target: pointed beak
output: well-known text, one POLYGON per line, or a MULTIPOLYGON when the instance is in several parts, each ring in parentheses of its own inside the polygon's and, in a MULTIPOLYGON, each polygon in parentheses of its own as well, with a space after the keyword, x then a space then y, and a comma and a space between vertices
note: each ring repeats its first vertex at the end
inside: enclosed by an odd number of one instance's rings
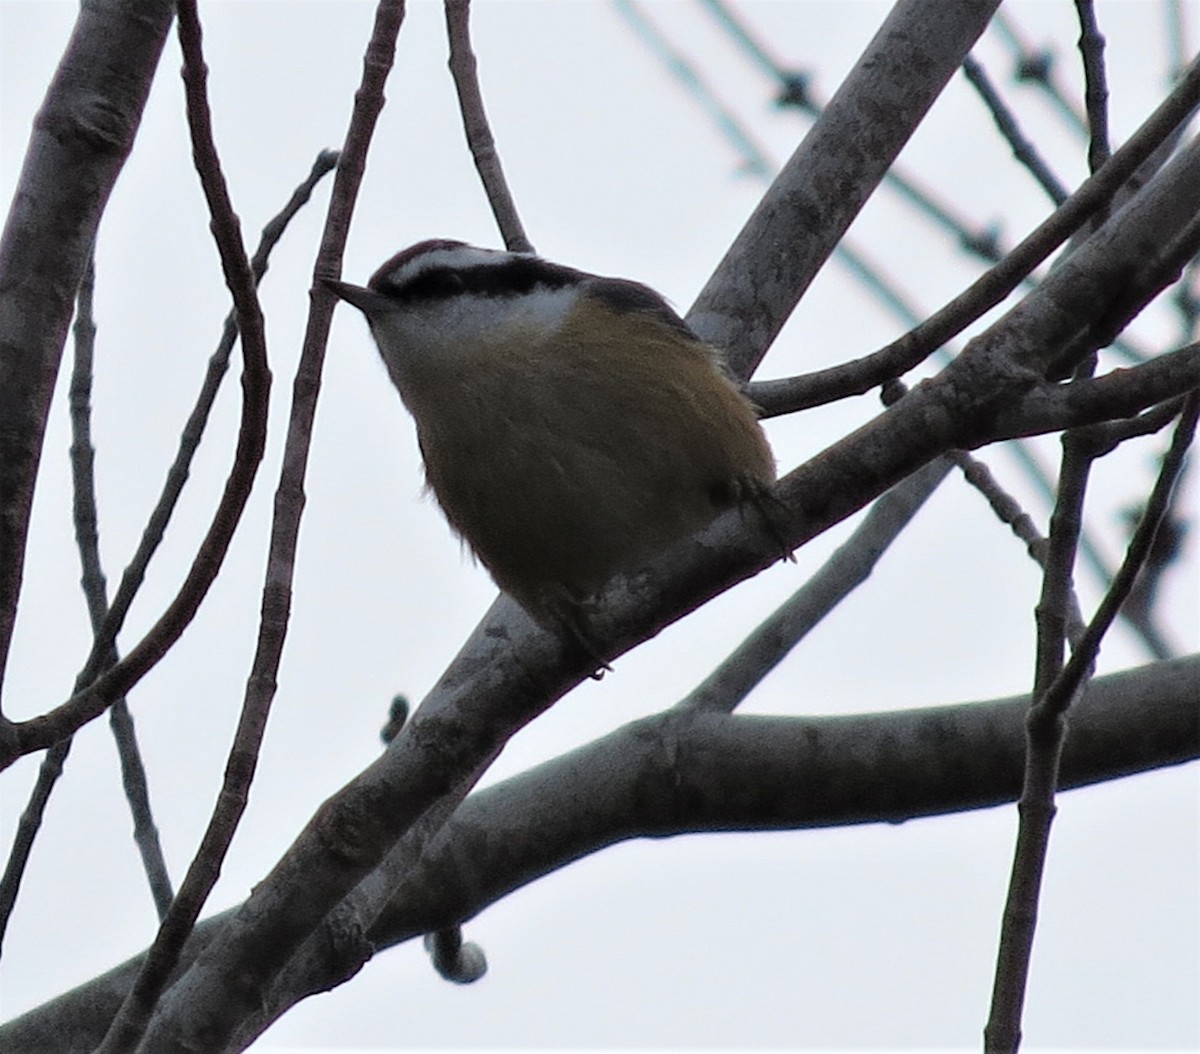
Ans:
POLYGON ((368 288, 327 278, 322 280, 324 285, 333 292, 336 296, 357 308, 369 317, 376 316, 385 311, 391 303, 387 297, 368 288))

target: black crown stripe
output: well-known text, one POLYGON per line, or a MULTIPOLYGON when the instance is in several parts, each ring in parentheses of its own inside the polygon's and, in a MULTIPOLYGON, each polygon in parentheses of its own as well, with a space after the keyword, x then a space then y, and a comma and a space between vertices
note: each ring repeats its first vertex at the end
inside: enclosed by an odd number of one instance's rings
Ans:
POLYGON ((581 272, 534 257, 517 256, 495 263, 482 263, 464 267, 440 266, 430 267, 399 282, 393 280, 390 273, 380 272, 370 282, 371 288, 401 302, 443 299, 463 292, 497 296, 524 295, 539 286, 554 289, 577 283, 584 277, 581 272))

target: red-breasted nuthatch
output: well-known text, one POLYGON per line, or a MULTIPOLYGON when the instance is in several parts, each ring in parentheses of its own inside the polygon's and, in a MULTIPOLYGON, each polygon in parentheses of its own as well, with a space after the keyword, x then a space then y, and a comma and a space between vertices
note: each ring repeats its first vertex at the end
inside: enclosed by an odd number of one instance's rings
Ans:
POLYGON ((392 380, 415 421, 429 485, 449 521, 504 590, 545 626, 565 628, 583 641, 581 606, 615 574, 630 571, 655 550, 704 526, 722 509, 764 493, 774 479, 774 460, 751 404, 724 372, 715 350, 701 341, 658 293, 638 282, 589 274, 527 254, 482 249, 449 239, 416 243, 388 260, 363 287, 330 280, 331 290, 364 313, 392 380))

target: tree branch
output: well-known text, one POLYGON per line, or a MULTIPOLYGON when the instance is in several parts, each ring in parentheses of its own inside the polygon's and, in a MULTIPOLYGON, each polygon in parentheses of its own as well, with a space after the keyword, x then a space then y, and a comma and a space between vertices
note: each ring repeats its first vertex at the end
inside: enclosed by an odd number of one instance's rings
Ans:
MULTIPOLYGON (((36 121, 0 244, 0 419, 5 425, 0 431, 0 682, 6 664, 21 583, 28 524, 45 425, 77 289, 91 251, 97 226, 113 185, 130 151, 174 10, 172 0, 101 0, 84 6, 36 121)), ((0 745, 12 736, 8 723, 0 717, 0 745)))
POLYGON ((675 706, 679 708, 731 713, 822 619, 872 574, 874 567, 950 472, 953 463, 939 459, 918 471, 877 499, 857 529, 792 596, 749 634, 728 657, 719 664, 706 679, 675 706))
MULTIPOLYGON (((410 876, 390 893, 386 908, 364 933, 355 920, 333 913, 307 941, 239 1035, 238 1050, 297 1002, 348 979, 374 954, 420 935, 469 919, 509 893, 604 847, 630 838, 670 836, 688 832, 801 829, 851 823, 894 822, 1010 803, 1020 793, 1027 695, 998 700, 846 717, 770 717, 670 711, 637 721, 574 751, 470 795, 434 839, 410 876)), ((1061 767, 1063 788, 1079 787, 1196 759, 1200 754, 1200 655, 1094 679, 1075 712, 1061 767)), ((89 1052, 137 970, 138 957, 0 1027, 0 1044, 8 1054, 89 1052)), ((199 923, 185 954, 194 959, 235 916, 235 908, 199 923)))
MULTIPOLYGON (((230 756, 229 770, 251 774, 255 763, 254 751, 262 736, 286 635, 301 516, 304 508, 303 486, 324 357, 335 296, 320 282, 314 282, 311 309, 293 390, 293 400, 278 489, 264 584, 257 649, 247 683, 237 738, 238 749, 230 756)), ((199 962, 159 1001, 141 1044, 148 1049, 189 1047, 213 1048, 224 1041, 247 1011, 240 998, 249 990, 252 972, 261 971, 267 976, 288 957, 298 937, 289 940, 287 930, 296 928, 285 915, 270 941, 260 948, 253 968, 240 978, 210 970, 206 962, 199 962)), ((404 17, 404 0, 384 0, 378 5, 371 38, 366 49, 363 73, 341 156, 313 278, 339 274, 345 243, 373 131, 384 102, 383 91, 394 57, 396 39, 404 17)), ((241 814, 248 780, 233 780, 226 787, 230 800, 221 806, 227 815, 241 814)), ((319 883, 309 890, 303 880, 291 889, 302 900, 321 893, 319 883)))
POLYGON ((1128 181, 1140 175, 1140 168, 1194 111, 1200 99, 1200 60, 1195 60, 1175 90, 1096 174, 1090 177, 1061 206, 997 264, 919 326, 882 349, 857 360, 793 378, 754 382, 747 392, 766 418, 796 411, 850 396, 862 394, 884 381, 907 372, 1005 298, 1039 264, 1093 216, 1106 206, 1128 181))
POLYGON ((1192 344, 1131 368, 1113 370, 1098 377, 1077 380, 1064 384, 1049 383, 1036 385, 998 413, 991 430, 993 440, 1037 435, 1064 429, 1128 418, 1200 386, 1200 344, 1192 344))
POLYGON ((1009 145, 1017 161, 1025 167, 1055 204, 1060 207, 1068 197, 1067 191, 1050 169, 1032 142, 1025 137, 1015 117, 994 87, 982 66, 969 56, 963 63, 963 72, 990 112, 1000 134, 1009 145))
POLYGON ((992 0, 966 0, 949 6, 936 0, 900 0, 743 228, 688 313, 687 321, 700 336, 724 351, 735 377, 748 379, 798 301, 992 16, 998 4, 992 0))
POLYGON ((470 0, 445 0, 445 14, 450 52, 448 65, 454 81, 467 142, 482 184, 507 249, 514 252, 534 252, 533 246, 524 231, 515 202, 509 190, 491 131, 477 77, 477 64, 470 40, 470 0))
MULTIPOLYGON (((1015 1051, 1019 1046, 1021 1020, 1042 880, 1048 849, 1063 751, 1067 742, 1067 711, 1076 716, 1102 642, 1150 552, 1159 525, 1169 506, 1171 493, 1195 433, 1200 407, 1200 395, 1194 393, 1185 402, 1174 439, 1125 557, 1104 598, 1065 665, 1053 646, 1060 634, 1056 626, 1039 624, 1039 646, 1048 637, 1050 647, 1041 647, 1033 701, 1026 719, 1026 761, 1022 791, 1018 806, 1019 824, 1012 871, 1005 907, 990 1013, 985 1032, 985 1044, 988 1051, 1015 1051)), ((1061 552, 1060 566, 1048 566, 1044 601, 1053 606, 1053 597, 1069 574, 1089 459, 1085 450, 1071 449, 1074 440, 1069 433, 1063 472, 1079 486, 1066 491, 1065 539, 1051 548, 1061 552)))

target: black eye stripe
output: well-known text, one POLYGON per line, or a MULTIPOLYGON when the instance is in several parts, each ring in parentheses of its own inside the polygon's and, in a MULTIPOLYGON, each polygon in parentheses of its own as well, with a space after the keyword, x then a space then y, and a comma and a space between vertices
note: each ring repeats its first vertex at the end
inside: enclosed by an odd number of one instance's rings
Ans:
POLYGON ((555 290, 575 285, 583 295, 601 303, 616 313, 645 315, 694 340, 694 333, 662 297, 647 286, 629 280, 596 276, 533 256, 497 256, 496 261, 459 266, 429 266, 408 277, 397 280, 397 272, 403 272, 411 260, 427 252, 466 246, 455 242, 428 242, 405 250, 382 267, 370 280, 369 287, 400 305, 437 302, 464 293, 501 298, 527 294, 536 288, 555 290))
POLYGON ((370 283, 371 288, 399 302, 411 302, 444 299, 462 292, 501 296, 526 294, 538 286, 555 289, 579 282, 584 277, 580 272, 536 258, 514 257, 502 262, 460 267, 432 267, 402 281, 396 282, 390 274, 377 274, 370 283))

